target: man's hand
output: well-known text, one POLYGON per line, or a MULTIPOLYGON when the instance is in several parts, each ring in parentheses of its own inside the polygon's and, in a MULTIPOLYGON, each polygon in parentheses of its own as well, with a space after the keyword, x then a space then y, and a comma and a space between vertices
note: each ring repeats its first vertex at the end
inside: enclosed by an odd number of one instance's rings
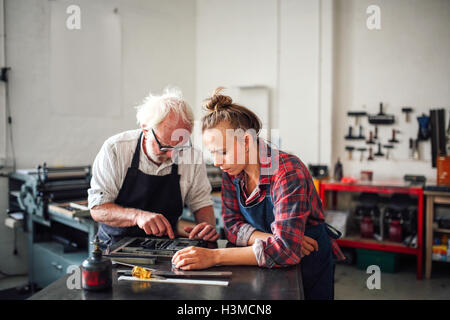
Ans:
POLYGON ((307 256, 312 252, 314 251, 318 251, 318 245, 317 241, 309 237, 305 236, 303 237, 302 248, 302 257, 307 256))
POLYGON ((169 222, 162 214, 154 213, 146 211, 139 211, 136 215, 135 221, 137 226, 145 231, 146 234, 151 235, 162 236, 167 234, 171 239, 175 239, 174 233, 171 226, 169 222))
POLYGON ((199 238, 204 240, 207 241, 216 241, 219 237, 219 235, 214 227, 206 222, 202 222, 194 227, 184 227, 184 231, 188 233, 189 233, 189 239, 199 238))

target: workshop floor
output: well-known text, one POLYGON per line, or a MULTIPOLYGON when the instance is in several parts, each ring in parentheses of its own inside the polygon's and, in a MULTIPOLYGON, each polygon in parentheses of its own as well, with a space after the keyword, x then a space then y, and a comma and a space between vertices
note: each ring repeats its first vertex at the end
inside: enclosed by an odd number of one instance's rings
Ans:
POLYGON ((356 299, 367 300, 376 300, 380 299, 387 300, 403 299, 408 300, 415 300, 419 299, 432 300, 450 299, 450 263, 440 262, 433 262, 433 266, 431 279, 416 280, 415 260, 408 257, 407 261, 403 260, 397 273, 381 273, 381 289, 377 289, 369 290, 366 285, 366 281, 370 275, 363 270, 359 270, 355 265, 347 265, 339 264, 336 266, 335 279, 335 300, 352 300, 356 299))
POLYGON ((28 276, 20 276, 16 277, 0 277, 0 300, 20 300, 27 299, 30 295, 29 293, 24 291, 24 287, 28 284, 28 276))
MULTIPOLYGON (((446 299, 450 299, 450 263, 433 263, 432 275, 430 280, 417 280, 415 270, 415 260, 407 259, 406 261, 402 260, 399 271, 395 273, 382 273, 381 278, 381 290, 369 290, 366 285, 366 281, 369 276, 364 270, 360 270, 354 265, 347 265, 339 264, 336 266, 335 281, 335 296, 336 300, 352 300, 356 299, 369 300, 385 299, 388 300, 403 299, 407 300, 418 299, 429 299, 433 300, 446 299)), ((27 284, 28 277, 14 277, 10 278, 0 278, 0 299, 10 298, 15 299, 27 298, 12 290, 5 291, 3 290, 21 287, 27 284), (10 297, 2 297, 1 292, 9 296, 10 297)))

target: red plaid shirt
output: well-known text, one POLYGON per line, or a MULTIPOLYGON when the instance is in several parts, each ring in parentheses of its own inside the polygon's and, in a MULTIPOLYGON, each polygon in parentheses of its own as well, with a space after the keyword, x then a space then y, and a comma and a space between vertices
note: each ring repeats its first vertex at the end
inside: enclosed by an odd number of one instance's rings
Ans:
MULTIPOLYGON (((263 185, 270 185, 270 194, 274 207, 274 221, 271 226, 273 236, 262 242, 265 261, 264 267, 277 267, 298 264, 301 260, 301 249, 306 225, 316 225, 325 221, 321 200, 318 195, 307 167, 301 161, 298 157, 283 152, 276 149, 272 149, 265 143, 261 141, 260 156, 261 169, 259 183, 256 195, 252 195, 251 199, 247 199, 246 204, 255 204, 263 201, 266 195, 266 189, 263 185)), ((222 214, 226 236, 231 243, 236 244, 238 233, 241 228, 249 228, 248 223, 240 211, 233 179, 237 178, 241 181, 240 185, 245 202, 246 195, 243 186, 243 172, 237 176, 231 176, 223 171, 222 178, 222 214)), ((339 261, 345 258, 334 238, 330 238, 334 254, 339 261)))

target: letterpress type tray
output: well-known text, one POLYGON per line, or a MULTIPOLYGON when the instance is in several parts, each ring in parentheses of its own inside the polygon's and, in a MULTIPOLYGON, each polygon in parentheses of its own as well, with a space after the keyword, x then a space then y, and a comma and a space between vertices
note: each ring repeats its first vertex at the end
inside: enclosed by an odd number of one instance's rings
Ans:
POLYGON ((164 258, 171 259, 177 251, 190 246, 207 247, 207 243, 200 239, 176 238, 174 239, 158 237, 126 237, 124 238, 108 248, 104 254, 104 256, 112 259, 117 258, 164 258))

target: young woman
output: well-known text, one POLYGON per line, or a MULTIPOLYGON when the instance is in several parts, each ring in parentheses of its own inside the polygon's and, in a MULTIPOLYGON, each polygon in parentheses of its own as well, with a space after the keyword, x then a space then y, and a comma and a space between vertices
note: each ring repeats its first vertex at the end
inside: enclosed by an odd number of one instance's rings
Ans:
POLYGON ((334 240, 340 236, 337 231, 325 224, 322 206, 308 170, 298 157, 275 149, 258 137, 261 127, 261 122, 255 114, 247 108, 233 103, 230 97, 220 94, 222 88, 218 88, 210 98, 205 100, 204 106, 209 112, 202 119, 203 141, 214 157, 214 164, 223 170, 222 195, 222 213, 226 235, 229 241, 237 246, 236 248, 210 249, 191 247, 178 251, 172 259, 174 266, 183 270, 203 269, 216 265, 256 265, 270 268, 301 264, 305 299, 334 299, 334 267, 333 252, 339 260, 345 258, 334 240), (313 251, 311 244, 315 247, 313 251))

